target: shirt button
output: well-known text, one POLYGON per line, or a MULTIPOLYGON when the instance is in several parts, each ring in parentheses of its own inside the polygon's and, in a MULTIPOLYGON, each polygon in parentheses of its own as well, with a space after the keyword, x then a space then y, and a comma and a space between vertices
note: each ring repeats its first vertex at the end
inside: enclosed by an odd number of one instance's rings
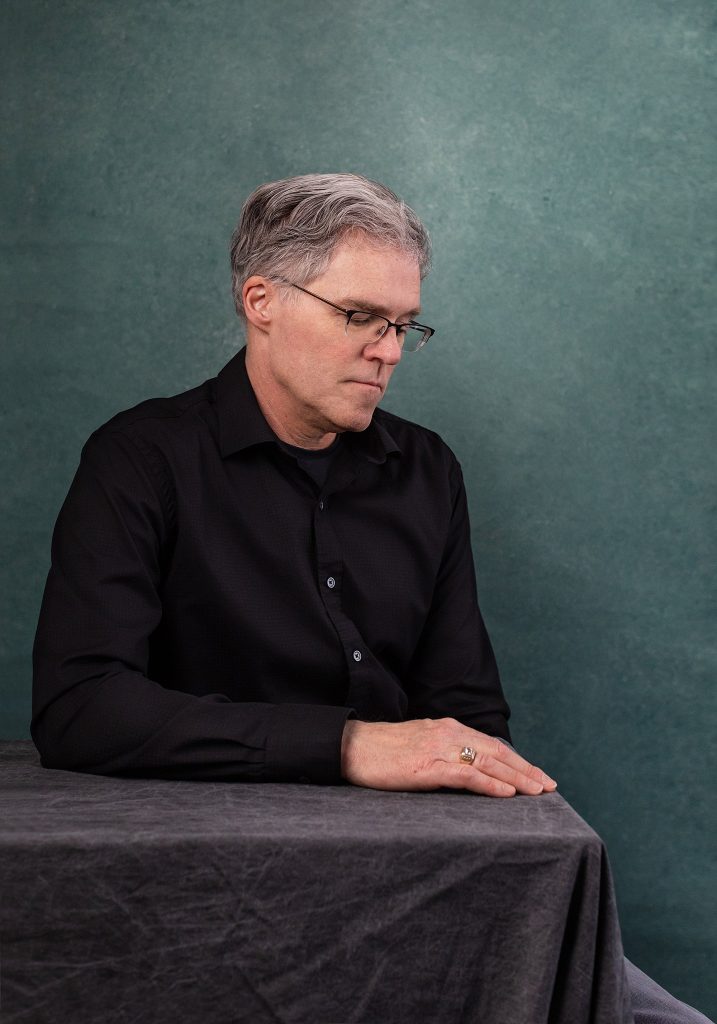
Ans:
POLYGON ((323 511, 324 509, 324 502, 325 501, 321 500, 319 502, 319 509, 323 511))
POLYGON ((358 650, 354 650, 353 655, 353 657, 356 662, 360 662, 362 658, 362 653, 358 650))
POLYGON ((327 585, 330 589, 333 589, 336 585, 336 581, 334 577, 330 576, 326 581, 327 585))

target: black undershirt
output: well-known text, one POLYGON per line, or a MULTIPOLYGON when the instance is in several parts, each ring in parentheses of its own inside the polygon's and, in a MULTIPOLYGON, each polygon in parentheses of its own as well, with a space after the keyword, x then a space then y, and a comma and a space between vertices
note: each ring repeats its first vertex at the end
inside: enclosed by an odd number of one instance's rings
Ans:
POLYGON ((326 448, 320 449, 306 449, 291 445, 282 441, 278 441, 282 448, 289 454, 295 457, 298 464, 316 483, 320 492, 323 488, 331 466, 341 447, 341 435, 338 433, 333 443, 326 448))

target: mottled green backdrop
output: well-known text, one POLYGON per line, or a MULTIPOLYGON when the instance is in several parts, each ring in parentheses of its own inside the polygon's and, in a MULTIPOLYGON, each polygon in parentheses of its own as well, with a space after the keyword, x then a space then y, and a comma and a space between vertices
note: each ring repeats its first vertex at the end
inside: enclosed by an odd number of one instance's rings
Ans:
POLYGON ((29 655, 48 560, 51 527, 89 432, 119 409, 153 395, 175 393, 215 373, 241 343, 229 293, 227 243, 245 194, 264 180, 310 171, 355 170, 388 183, 421 212, 435 240, 434 272, 424 288, 425 319, 439 329, 431 345, 399 368, 385 406, 440 431, 462 460, 469 490, 481 600, 513 709, 514 737, 522 750, 559 778, 562 791, 607 842, 615 875, 626 951, 644 970, 707 1013, 717 1013, 715 903, 714 533, 710 515, 715 464, 713 360, 715 195, 714 4, 701 0, 301 0, 123 0, 6 0, 2 6, 3 327, 0 374, 2 428, 0 509, 2 737, 28 737, 31 679, 29 655))

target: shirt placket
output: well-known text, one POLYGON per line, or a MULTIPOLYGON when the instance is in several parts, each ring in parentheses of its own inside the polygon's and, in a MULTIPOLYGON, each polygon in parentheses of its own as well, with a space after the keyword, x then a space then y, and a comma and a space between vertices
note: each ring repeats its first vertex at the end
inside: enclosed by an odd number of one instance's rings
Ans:
POLYGON ((333 522, 335 514, 334 501, 336 495, 349 489, 363 468, 357 461, 342 461, 329 475, 326 486, 316 501, 313 518, 316 559, 316 574, 319 591, 325 608, 340 641, 347 668, 349 683, 345 704, 354 708, 360 717, 366 720, 396 720, 402 718, 404 709, 401 704, 398 688, 384 679, 386 670, 376 659, 355 624, 343 610, 342 596, 345 576, 343 556, 333 522))

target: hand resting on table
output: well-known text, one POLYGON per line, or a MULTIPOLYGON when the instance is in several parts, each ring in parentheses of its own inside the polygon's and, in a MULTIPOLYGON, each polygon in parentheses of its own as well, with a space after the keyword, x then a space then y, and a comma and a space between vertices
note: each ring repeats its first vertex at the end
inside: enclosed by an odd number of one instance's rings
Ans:
POLYGON ((344 729, 342 744, 342 775, 348 782, 363 787, 387 790, 432 790, 444 787, 463 789, 490 796, 509 797, 517 794, 535 795, 556 790, 557 783, 536 766, 532 765, 500 740, 465 726, 452 718, 415 720, 398 723, 378 723, 349 720, 344 729), (470 747, 477 753, 473 764, 462 762, 459 755, 463 747, 470 747))

